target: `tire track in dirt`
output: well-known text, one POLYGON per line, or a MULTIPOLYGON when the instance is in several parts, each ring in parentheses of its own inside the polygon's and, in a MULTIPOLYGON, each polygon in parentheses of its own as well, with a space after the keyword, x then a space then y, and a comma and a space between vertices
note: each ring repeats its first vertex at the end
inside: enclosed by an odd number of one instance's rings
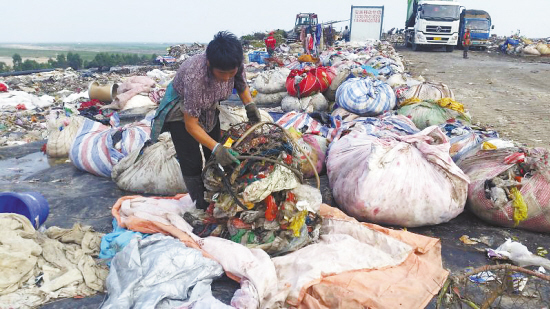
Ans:
POLYGON ((442 82, 448 85, 454 91, 456 100, 463 103, 472 116, 473 122, 482 126, 487 126, 499 132, 502 138, 510 139, 523 145, 550 148, 550 64, 529 59, 490 54, 486 52, 469 52, 470 59, 462 59, 462 52, 458 50, 451 53, 437 50, 414 52, 407 49, 397 48, 398 52, 405 58, 407 68, 413 76, 421 75, 428 81, 442 82))

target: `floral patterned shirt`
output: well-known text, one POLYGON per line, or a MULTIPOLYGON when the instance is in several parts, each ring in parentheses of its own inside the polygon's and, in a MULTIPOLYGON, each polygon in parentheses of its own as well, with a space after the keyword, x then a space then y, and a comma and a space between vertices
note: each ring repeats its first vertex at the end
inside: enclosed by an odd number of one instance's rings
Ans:
POLYGON ((167 122, 174 121, 183 121, 183 113, 187 113, 191 116, 199 119, 199 123, 206 132, 210 132, 214 127, 217 122, 216 115, 216 111, 219 101, 226 100, 231 94, 234 87, 238 93, 243 92, 247 87, 245 74, 244 65, 240 66, 235 77, 227 81, 220 81, 216 79, 207 65, 207 61, 206 54, 202 53, 194 56, 188 59, 180 66, 172 83, 174 88, 179 95, 179 101, 169 113, 166 120, 167 122))

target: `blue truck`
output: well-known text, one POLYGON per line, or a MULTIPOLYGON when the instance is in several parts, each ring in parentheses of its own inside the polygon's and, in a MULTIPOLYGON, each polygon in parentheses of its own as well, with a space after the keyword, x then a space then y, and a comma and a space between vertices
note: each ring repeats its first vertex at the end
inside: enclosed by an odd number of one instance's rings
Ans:
POLYGON ((481 10, 463 10, 460 17, 459 36, 458 45, 461 49, 463 46, 463 40, 464 34, 467 28, 471 29, 470 30, 471 44, 470 48, 478 48, 485 51, 490 44, 489 38, 491 29, 494 29, 494 25, 491 24, 491 18, 489 14, 485 11, 481 10))

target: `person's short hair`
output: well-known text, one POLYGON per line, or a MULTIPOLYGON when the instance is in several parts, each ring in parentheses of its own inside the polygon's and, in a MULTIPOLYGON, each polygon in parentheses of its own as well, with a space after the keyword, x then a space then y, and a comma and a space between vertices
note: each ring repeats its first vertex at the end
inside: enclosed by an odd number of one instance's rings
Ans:
POLYGON ((241 66, 243 62, 244 58, 242 46, 240 42, 235 35, 227 31, 220 31, 215 35, 213 39, 208 45, 206 49, 206 57, 210 64, 211 68, 215 68, 221 70, 232 70, 241 66))

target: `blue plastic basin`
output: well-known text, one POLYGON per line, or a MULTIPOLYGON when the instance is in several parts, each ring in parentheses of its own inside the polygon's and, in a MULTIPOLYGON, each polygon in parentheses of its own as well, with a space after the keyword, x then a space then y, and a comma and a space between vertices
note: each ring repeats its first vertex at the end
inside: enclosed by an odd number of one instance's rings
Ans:
POLYGON ((5 192, 0 194, 0 213, 15 213, 20 214, 28 218, 35 228, 37 228, 45 222, 49 214, 49 205, 46 199, 38 192, 22 192, 18 193, 14 192, 5 192))

